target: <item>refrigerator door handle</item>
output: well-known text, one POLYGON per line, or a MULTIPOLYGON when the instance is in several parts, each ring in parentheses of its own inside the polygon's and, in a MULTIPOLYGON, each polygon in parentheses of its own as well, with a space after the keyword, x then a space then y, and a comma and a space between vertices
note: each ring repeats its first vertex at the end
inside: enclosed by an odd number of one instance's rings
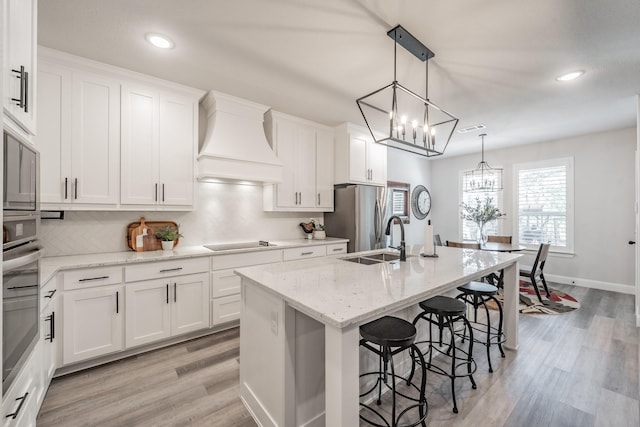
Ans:
POLYGON ((375 238, 376 242, 379 242, 381 237, 381 220, 382 222, 381 215, 381 210, 380 201, 376 199, 375 205, 374 226, 375 238))

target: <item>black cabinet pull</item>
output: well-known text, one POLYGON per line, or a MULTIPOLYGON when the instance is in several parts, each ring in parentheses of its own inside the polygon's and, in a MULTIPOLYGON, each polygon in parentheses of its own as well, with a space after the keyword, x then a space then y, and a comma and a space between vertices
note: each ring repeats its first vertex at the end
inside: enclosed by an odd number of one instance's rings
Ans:
POLYGON ((50 329, 49 334, 45 336, 45 341, 48 341, 52 343, 55 337, 55 312, 53 312, 44 320, 50 322, 50 326, 49 324, 50 329))
POLYGON ((77 199, 78 197, 78 180, 79 179, 75 178, 74 193, 74 199, 77 199))
POLYGON ((36 288, 40 286, 38 285, 28 285, 26 286, 18 286, 8 287, 7 290, 25 289, 30 288, 36 288))
POLYGON ((631 240, 629 240, 628 243, 629 245, 633 245, 637 243, 636 242, 631 240))
POLYGON ((98 280, 108 279, 110 277, 108 276, 99 276, 101 277, 86 278, 80 279, 77 281, 82 282, 98 280))
POLYGON ((69 178, 65 177, 64 192, 64 199, 66 200, 68 197, 68 179, 69 178))
POLYGON ((179 268, 165 269, 160 270, 160 273, 164 273, 169 272, 178 271, 182 270, 182 267, 177 267, 179 268))
POLYGON ((162 187, 162 201, 164 204, 165 200, 165 185, 163 182, 162 187))
POLYGON ((29 87, 28 83, 29 79, 29 73, 25 71, 24 76, 24 103, 23 101, 24 107, 24 112, 28 114, 29 106, 28 99, 29 87))
POLYGON ((305 256, 313 254, 312 250, 311 252, 303 252, 302 251, 301 256, 305 256))
POLYGON ((169 284, 166 284, 166 304, 169 304, 169 284))
POLYGON ((6 415, 6 418, 9 418, 16 419, 21 410, 22 407, 29 393, 25 392, 26 393, 22 396, 15 399, 20 402, 17 408, 13 413, 6 415))
POLYGON ((24 98, 25 92, 25 70, 24 66, 20 66, 19 70, 12 69, 11 72, 18 74, 16 77, 20 79, 20 98, 11 98, 12 101, 16 102, 20 109, 25 109, 25 102, 24 98))
POLYGON ((157 202, 158 200, 158 185, 156 182, 155 184, 154 197, 154 201, 157 202))
POLYGON ((116 314, 120 313, 119 312, 119 291, 116 291, 116 314))
POLYGON ((57 289, 56 291, 55 289, 51 291, 50 290, 48 295, 45 295, 45 298, 50 298, 50 299, 54 297, 52 296, 56 293, 57 289))
POLYGON ((174 281, 174 302, 177 302, 177 285, 174 281))

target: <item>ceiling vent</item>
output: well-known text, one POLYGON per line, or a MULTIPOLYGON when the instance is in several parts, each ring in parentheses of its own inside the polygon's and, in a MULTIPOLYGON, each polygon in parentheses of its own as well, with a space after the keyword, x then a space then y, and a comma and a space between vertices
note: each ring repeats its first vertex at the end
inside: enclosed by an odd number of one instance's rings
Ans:
POLYGON ((211 91, 201 100, 207 116, 207 128, 205 137, 198 156, 198 180, 205 181, 213 180, 220 181, 237 181, 275 183, 282 181, 283 165, 271 148, 266 139, 263 126, 264 114, 269 107, 218 92, 211 91))
POLYGON ((483 124, 478 124, 476 125, 475 125, 460 129, 457 130, 457 132, 462 134, 470 132, 472 132, 484 129, 487 127, 483 124))

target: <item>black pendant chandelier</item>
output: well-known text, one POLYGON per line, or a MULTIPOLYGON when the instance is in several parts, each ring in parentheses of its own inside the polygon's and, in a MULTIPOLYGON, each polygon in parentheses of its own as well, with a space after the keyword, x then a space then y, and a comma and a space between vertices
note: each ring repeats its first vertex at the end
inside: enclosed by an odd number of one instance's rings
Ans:
POLYGON ((394 78, 392 83, 367 95, 360 98, 356 101, 367 126, 376 143, 428 157, 438 156, 443 154, 449 142, 458 123, 458 119, 429 100, 428 93, 428 60, 436 55, 399 24, 386 34, 394 40, 394 78), (421 96, 401 85, 397 80, 396 74, 397 68, 397 48, 398 44, 425 63, 425 97, 421 96))
POLYGON ((503 168, 492 168, 484 159, 484 138, 487 134, 480 134, 482 141, 482 157, 475 170, 464 171, 464 192, 490 192, 503 190, 503 168))

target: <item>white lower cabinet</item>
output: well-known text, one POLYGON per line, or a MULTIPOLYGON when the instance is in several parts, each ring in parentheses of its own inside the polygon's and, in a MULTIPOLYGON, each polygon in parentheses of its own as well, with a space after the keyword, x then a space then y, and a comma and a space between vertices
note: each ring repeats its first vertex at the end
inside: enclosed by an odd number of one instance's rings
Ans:
POLYGON ((64 293, 63 300, 63 364, 69 364, 123 350, 124 346, 124 318, 125 296, 123 285, 90 288, 64 293))
POLYGON ((207 273, 200 273, 191 275, 126 284, 126 323, 125 332, 127 348, 146 344, 167 338, 195 331, 209 327, 209 278, 207 273))

